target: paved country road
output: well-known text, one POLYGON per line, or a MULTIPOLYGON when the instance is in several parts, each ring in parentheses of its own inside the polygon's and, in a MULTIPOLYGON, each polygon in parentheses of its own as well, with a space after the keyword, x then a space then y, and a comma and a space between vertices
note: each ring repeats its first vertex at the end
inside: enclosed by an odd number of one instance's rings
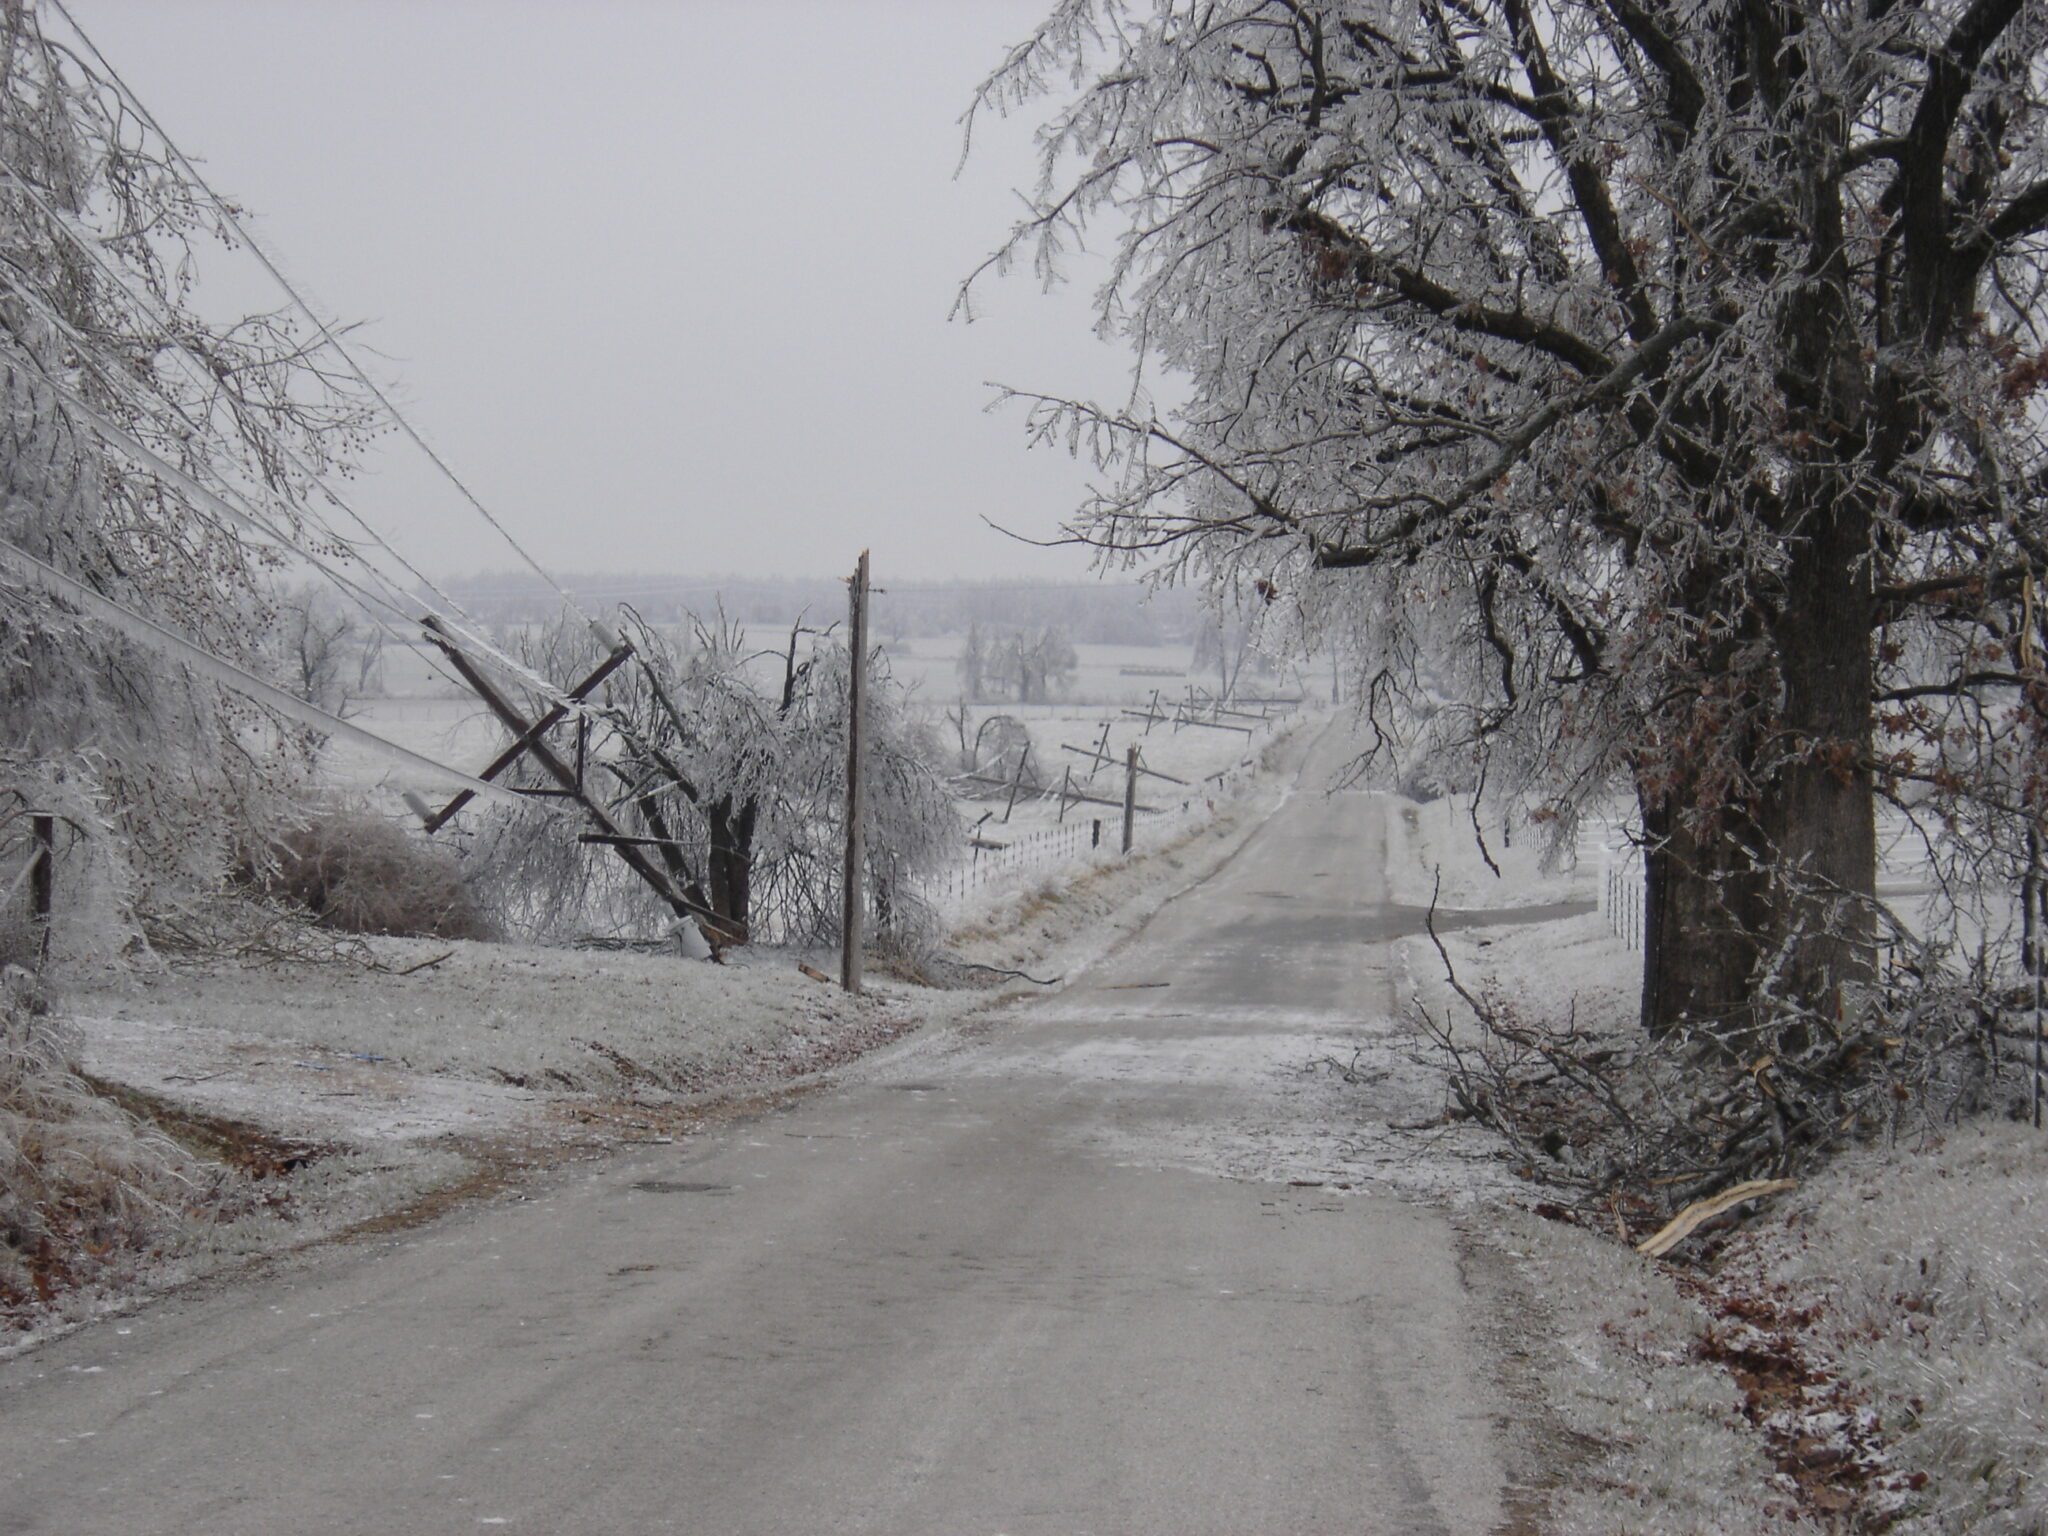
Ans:
POLYGON ((1387 942, 1417 920, 1381 900, 1384 801, 1319 789, 1343 743, 1312 751, 1301 786, 1220 871, 1170 903, 1121 950, 1064 989, 899 1052, 789 1110, 539 1185, 533 1199, 476 1208, 401 1238, 344 1246, 265 1278, 175 1298, 0 1366, 0 1532, 348 1532, 1051 1533, 1404 1533, 1484 1534, 1509 1520, 1504 1425, 1519 1415, 1496 1385, 1497 1309, 1467 1292, 1455 1232, 1438 1214, 1367 1191, 1289 1185, 1290 1160, 1334 1135, 1331 1064, 1383 1043, 1394 996, 1387 942))

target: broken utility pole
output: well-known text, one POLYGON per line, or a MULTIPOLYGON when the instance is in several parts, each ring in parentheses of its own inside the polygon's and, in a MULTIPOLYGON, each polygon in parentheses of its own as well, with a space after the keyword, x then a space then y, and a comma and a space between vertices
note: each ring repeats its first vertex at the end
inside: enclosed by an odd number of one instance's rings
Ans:
MULTIPOLYGON (((450 636, 436 617, 421 621, 429 637, 514 738, 512 744, 485 772, 494 775, 522 755, 531 758, 558 784, 557 796, 576 801, 600 831, 593 839, 613 848, 619 858, 657 894, 679 918, 694 921, 715 954, 730 944, 745 942, 746 935, 704 904, 683 893, 639 850, 644 841, 630 837, 587 790, 580 773, 563 760, 544 740, 547 725, 526 720, 450 636)), ((580 703, 630 651, 621 646, 570 696, 580 703)), ((438 814, 423 817, 430 832, 444 823, 462 803, 461 799, 438 814)))
MULTIPOLYGON (((634 654, 623 642, 592 672, 564 696, 566 701, 553 706, 478 773, 477 777, 491 782, 526 754, 554 727, 567 717, 573 705, 582 703, 620 666, 634 654)), ((475 791, 463 790, 439 811, 423 818, 424 829, 430 836, 472 800, 475 791)), ((582 741, 579 735, 579 771, 581 767, 582 741)), ((437 634, 437 643, 445 644, 437 634)), ((579 727, 585 722, 579 717, 579 727)))

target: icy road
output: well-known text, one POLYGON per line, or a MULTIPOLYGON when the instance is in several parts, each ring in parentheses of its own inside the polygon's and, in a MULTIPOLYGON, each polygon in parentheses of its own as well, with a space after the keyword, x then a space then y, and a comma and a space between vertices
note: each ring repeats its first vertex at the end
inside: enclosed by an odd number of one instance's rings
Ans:
POLYGON ((1218 873, 1167 905, 1128 945, 1062 990, 896 1052, 793 1109, 538 1185, 531 1200, 482 1206, 406 1236, 344 1246, 253 1281, 175 1298, 0 1366, 0 1532, 462 1532, 935 1533, 1231 1533, 1489 1533, 1512 1521, 1495 1341, 1500 1305, 1473 1295, 1448 1221, 1326 1172, 1364 1092, 1316 1063, 1363 1060, 1392 1094, 1393 940, 1418 920, 1383 899, 1384 801, 1320 790, 1342 742, 1312 752, 1302 785, 1218 873))

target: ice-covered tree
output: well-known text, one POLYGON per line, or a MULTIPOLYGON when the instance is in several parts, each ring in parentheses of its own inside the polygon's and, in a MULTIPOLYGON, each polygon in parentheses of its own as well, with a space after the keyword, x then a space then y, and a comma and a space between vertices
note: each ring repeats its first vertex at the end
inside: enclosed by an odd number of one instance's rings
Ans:
MULTIPOLYGON (((721 943, 763 937, 811 942, 836 932, 842 864, 849 657, 843 645, 798 627, 774 654, 753 652, 741 627, 723 619, 697 623, 680 639, 634 618, 627 629, 638 658, 605 683, 588 746, 587 783, 618 823, 642 837, 676 892, 707 918, 707 933, 721 943)), ((870 658, 866 701, 868 874, 884 936, 906 937, 918 924, 913 878, 940 864, 959 845, 958 813, 936 770, 943 748, 890 676, 879 648, 870 658)), ((472 851, 482 886, 512 927, 543 937, 571 936, 597 928, 632 935, 673 920, 670 911, 603 846, 580 843, 576 819, 537 814, 485 818, 472 851)), ((581 623, 562 622, 528 639, 527 660, 549 676, 582 675, 599 659, 599 640, 581 623)))
POLYGON ((1638 795, 1652 866, 1647 1022, 1836 1015, 1873 956, 1876 796, 2014 831, 2038 808, 2043 677, 2026 595, 2048 563, 2040 386, 2048 376, 2042 261, 2048 216, 2048 8, 2036 0, 1391 0, 1344 4, 1291 0, 1065 0, 983 87, 976 110, 1044 110, 1042 185, 995 265, 1024 256, 1049 280, 1088 226, 1113 249, 1101 320, 1180 385, 1176 411, 1030 396, 1034 431, 1096 453, 1112 473, 1071 527, 1113 561, 1151 559, 1217 585, 1257 580, 1369 646, 1362 700, 1390 730, 1425 672, 1440 691, 1431 729, 1491 781, 1560 819, 1619 775, 1638 795))
MULTIPOLYGON (((316 536, 299 511, 312 484, 346 462, 375 424, 363 401, 336 384, 289 318, 272 313, 223 322, 203 312, 194 291, 201 253, 236 243, 226 216, 88 52, 45 32, 37 6, 0 2, 0 541, 234 663, 262 672, 274 564, 287 545, 316 536)), ((292 778, 303 740, 233 696, 142 650, 25 574, 20 564, 0 567, 0 784, 89 817, 95 808, 144 883, 144 897, 203 886, 228 868, 241 827, 265 814, 253 806, 292 778)))
POLYGON ((348 718, 377 686, 383 659, 384 634, 325 585, 307 584, 279 593, 274 603, 275 623, 271 639, 279 685, 295 696, 338 718, 348 718))
POLYGON ((985 674, 996 686, 1014 691, 1018 704, 1047 703, 1055 692, 1070 683, 1078 665, 1078 657, 1064 630, 1052 624, 993 632, 985 654, 985 674))

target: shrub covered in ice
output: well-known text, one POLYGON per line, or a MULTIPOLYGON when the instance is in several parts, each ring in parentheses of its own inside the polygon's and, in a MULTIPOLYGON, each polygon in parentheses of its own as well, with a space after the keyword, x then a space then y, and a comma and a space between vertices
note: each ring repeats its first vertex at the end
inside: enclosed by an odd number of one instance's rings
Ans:
POLYGON ((245 865, 247 880, 265 894, 280 897, 312 914, 322 925, 345 933, 446 938, 487 938, 491 930, 455 858, 403 826, 366 811, 329 810, 276 833, 264 850, 251 855, 245 865))

